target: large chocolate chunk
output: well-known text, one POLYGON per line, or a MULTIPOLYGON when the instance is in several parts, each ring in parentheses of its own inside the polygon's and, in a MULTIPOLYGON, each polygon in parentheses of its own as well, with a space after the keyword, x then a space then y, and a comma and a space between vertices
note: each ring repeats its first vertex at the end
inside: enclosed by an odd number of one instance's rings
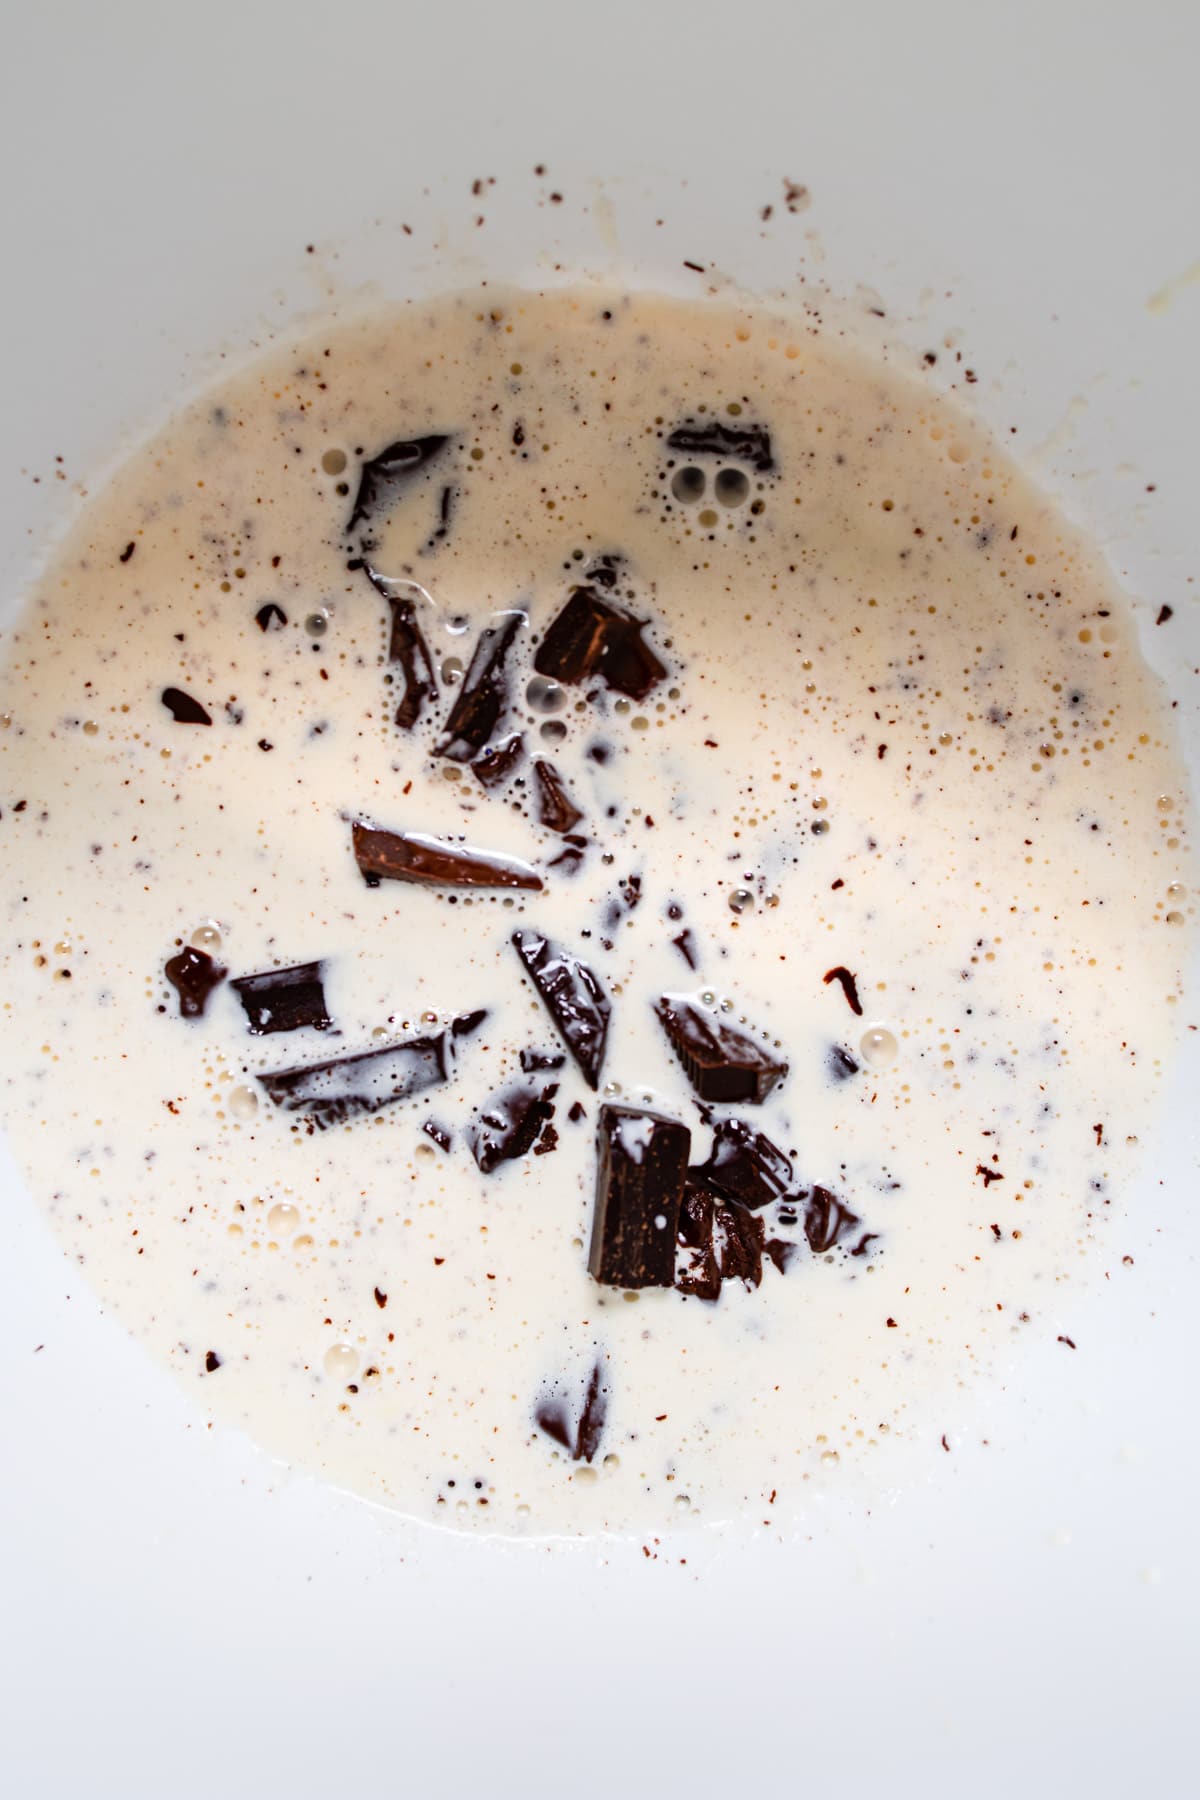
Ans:
POLYGON ((664 994, 656 1005, 656 1014, 696 1093, 703 1100, 721 1103, 761 1103, 787 1072, 788 1066, 746 1033, 700 1005, 693 997, 682 994, 664 994))
POLYGON ((238 994, 253 1035, 261 1035, 307 1028, 327 1030, 333 1022, 327 1011, 322 980, 323 965, 320 961, 286 968, 270 970, 233 979, 230 985, 238 994))
POLYGON ((765 1233, 762 1219, 735 1203, 727 1205, 719 1203, 714 1208, 714 1245, 722 1280, 741 1279, 749 1286, 758 1287, 762 1278, 762 1261, 765 1233))
POLYGON ((827 1189, 815 1184, 805 1205, 804 1231, 812 1252, 819 1254, 829 1251, 844 1237, 850 1234, 862 1221, 827 1189))
POLYGON ((560 774, 554 765, 545 759, 534 759, 533 771, 537 792, 539 822, 548 829, 562 835, 570 833, 583 817, 583 813, 572 801, 560 774))
POLYGON ((529 1152, 554 1112, 553 1098, 557 1091, 557 1083, 517 1083, 498 1091, 486 1101, 478 1116, 469 1123, 465 1132, 466 1141, 481 1171, 490 1174, 501 1162, 520 1158, 529 1152))
POLYGON ((713 1241, 715 1207, 711 1194, 689 1183, 684 1195, 679 1216, 675 1286, 680 1292, 711 1301, 718 1300, 721 1289, 721 1276, 713 1241))
POLYGON ((649 1286, 671 1287, 675 1279, 676 1239, 690 1147, 690 1131, 680 1123, 649 1112, 605 1104, 601 1109, 598 1136, 599 1156, 589 1269, 596 1282, 629 1290, 649 1286))
POLYGON ((602 1379, 601 1363, 598 1359, 590 1374, 582 1408, 576 1427, 572 1433, 569 1404, 557 1393, 542 1400, 535 1409, 534 1418, 538 1427, 564 1448, 575 1460, 592 1461, 600 1444, 607 1413, 608 1389, 602 1379))
POLYGON ((441 453, 450 441, 449 434, 434 434, 411 440, 396 441, 362 465, 358 490, 346 529, 352 533, 359 524, 370 524, 393 505, 406 485, 441 453))
POLYGON ((790 1158, 767 1137, 739 1119, 723 1119, 715 1125, 712 1151, 708 1163, 690 1172, 694 1179, 699 1179, 710 1189, 749 1208, 759 1208, 782 1197, 791 1183, 793 1171, 790 1158))
POLYGON ((367 1052, 280 1071, 260 1073, 257 1078, 271 1100, 283 1110, 304 1115, 317 1130, 330 1127, 362 1113, 372 1113, 447 1080, 454 1069, 457 1040, 475 1030, 487 1013, 479 1012, 457 1017, 448 1030, 367 1052))
POLYGON ((461 762, 470 762, 490 740, 508 699, 508 687, 505 665, 518 634, 527 622, 526 614, 518 609, 498 615, 497 622, 483 628, 445 725, 444 733, 434 753, 461 762))
POLYGON ((547 630, 533 661, 537 672, 565 683, 577 684, 597 675, 610 687, 640 702, 666 675, 665 667, 641 637, 646 624, 588 586, 574 589, 563 608, 547 630))
POLYGON ((775 466, 769 434, 765 428, 756 424, 735 427, 716 420, 707 420, 702 423, 690 421, 674 430, 667 439, 668 449, 687 456, 715 455, 750 463, 759 473, 771 473, 775 466))
POLYGON ((482 785, 489 790, 500 786, 508 779, 524 754, 524 734, 517 732, 486 747, 471 763, 472 770, 482 785))
POLYGON ((544 882, 531 866, 515 858, 456 845, 419 833, 392 833, 355 821, 351 829, 355 859, 369 885, 376 886, 385 878, 436 887, 512 888, 541 891, 544 882))
POLYGON ((511 940, 530 978, 546 1006, 562 1040, 592 1089, 597 1089, 605 1050, 611 1005, 596 975, 585 963, 532 930, 516 930, 511 940))
POLYGON ((180 1013, 185 1019, 203 1016, 210 995, 226 976, 228 971, 207 953, 190 945, 184 947, 177 955, 167 960, 163 972, 179 995, 180 1013))

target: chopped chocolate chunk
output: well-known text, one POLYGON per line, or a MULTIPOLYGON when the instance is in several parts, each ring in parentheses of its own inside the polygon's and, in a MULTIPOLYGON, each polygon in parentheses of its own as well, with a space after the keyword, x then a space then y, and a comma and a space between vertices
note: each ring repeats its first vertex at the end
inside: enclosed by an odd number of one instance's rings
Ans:
POLYGON ((455 845, 420 833, 392 833, 355 821, 351 830, 356 861, 369 886, 388 879, 438 887, 475 887, 512 888, 540 891, 545 883, 531 866, 514 858, 455 845))
POLYGON ((533 661, 537 672, 571 685, 580 683, 597 675, 611 688, 641 702, 666 675, 666 669, 641 637, 646 624, 589 587, 576 588, 545 634, 533 661))
POLYGON ((578 1123, 586 1117, 586 1109, 580 1101, 576 1100, 571 1106, 567 1115, 569 1121, 573 1123, 578 1123))
POLYGON ((253 1035, 260 1035, 309 1028, 323 1031, 329 1029, 333 1022, 327 1011, 323 986, 323 965, 320 961, 257 973, 233 979, 230 985, 238 994, 253 1035))
POLYGON ((535 1408, 534 1417, 536 1425, 576 1459, 591 1463, 599 1447, 606 1418, 608 1388, 602 1383, 601 1362, 597 1361, 590 1374, 578 1423, 572 1433, 569 1403, 559 1394, 546 1397, 535 1408))
POLYGON ((714 1207, 714 1245, 722 1280, 741 1279, 749 1286, 758 1287, 762 1278, 762 1259, 765 1233, 762 1219, 735 1203, 727 1205, 719 1202, 714 1207))
POLYGON ((1160 626, 1169 621, 1173 616, 1173 608, 1168 604, 1163 603, 1160 608, 1155 621, 1156 626, 1160 626))
POLYGON ((860 1257, 870 1254, 869 1248, 871 1244, 879 1239, 880 1233, 865 1233, 858 1243, 850 1250, 850 1255, 854 1257, 860 1257))
POLYGON ((136 549, 136 543, 133 541, 129 541, 124 549, 120 554, 118 559, 120 563, 124 564, 129 562, 134 554, 136 549))
POLYGON ((490 790, 499 786, 507 780, 524 755, 524 734, 516 732, 484 748, 471 764, 471 768, 483 786, 490 790))
POLYGON ((205 1356, 205 1368, 207 1373, 214 1373, 222 1364, 222 1360, 218 1354, 212 1350, 208 1350, 205 1356))
POLYGON ((162 690, 161 697, 162 704, 170 711, 176 723, 211 726, 212 720, 210 715, 203 705, 189 695, 178 688, 170 686, 162 690))
POLYGON ((748 462, 758 473, 771 473, 775 467, 770 437, 766 428, 756 424, 735 427, 716 420, 707 420, 702 423, 688 422, 672 432, 667 439, 667 448, 685 456, 713 455, 748 462))
POLYGON ((615 588, 620 578, 621 571, 626 559, 620 552, 601 553, 588 566, 585 572, 588 581, 609 591, 615 588))
POLYGON ((828 985, 835 981, 841 984, 846 1000, 855 1016, 861 1016, 863 1011, 858 994, 855 977, 845 966, 838 966, 826 972, 823 978, 824 985, 828 985))
POLYGON ((475 1027, 486 1014, 474 1014, 455 1020, 451 1029, 376 1050, 286 1070, 260 1073, 257 1078, 269 1097, 282 1110, 303 1114, 316 1129, 324 1129, 362 1113, 371 1113, 448 1080, 454 1069, 456 1039, 475 1027))
POLYGON ((550 1153, 557 1149, 559 1140, 557 1131, 553 1123, 547 1122, 543 1127, 540 1137, 534 1146, 533 1155, 540 1156, 550 1153))
POLYGON ((210 995, 227 976, 227 969, 220 965, 207 952, 186 945, 178 954, 167 960, 163 971, 179 996, 181 1017, 195 1018, 203 1015, 210 995))
POLYGON ((764 1252, 774 1264, 781 1274, 785 1274, 790 1264, 799 1252, 799 1246, 792 1241, 776 1238, 771 1238, 766 1240, 763 1246, 764 1252))
POLYGON ((524 1047, 519 1053, 520 1066, 523 1072, 530 1073, 560 1070, 565 1064, 566 1058, 562 1052, 551 1051, 532 1047, 524 1047))
POLYGON ((693 935, 690 928, 686 928, 670 941, 679 951, 691 970, 695 971, 698 965, 693 935))
POLYGON ((410 584, 397 582, 375 570, 368 562, 362 565, 371 583, 387 602, 391 616, 387 660, 389 665, 400 669, 403 679, 403 691, 394 716, 395 723, 402 729, 411 730, 418 721, 426 699, 436 691, 437 685, 432 657, 418 617, 417 606, 410 584))
POLYGON ((537 789, 538 813, 540 823, 548 829, 560 834, 568 834, 583 817, 583 813, 571 800, 561 776, 553 764, 538 757, 533 764, 533 772, 537 789))
POLYGON ((982 1177, 985 1187, 989 1187, 993 1182, 1005 1180, 1003 1174, 997 1170, 993 1170, 982 1164, 977 1164, 976 1174, 982 1177))
POLYGON ((451 1147, 453 1139, 451 1131, 445 1126, 431 1117, 422 1122, 421 1130, 426 1135, 444 1151, 448 1151, 451 1147))
POLYGON ((430 464, 445 448, 450 441, 449 434, 435 434, 412 440, 394 442, 373 458, 363 462, 356 498, 346 527, 348 534, 361 524, 372 525, 377 515, 388 510, 393 505, 408 482, 430 464))
POLYGON ((805 1235, 812 1251, 817 1254, 828 1252, 845 1236, 861 1223, 860 1219, 828 1190, 816 1184, 806 1202, 804 1224, 805 1235))
POLYGON ((638 873, 622 879, 618 886, 617 894, 609 899, 602 915, 605 928, 611 930, 616 926, 624 915, 635 910, 642 897, 642 878, 638 873))
POLYGON ((723 1119, 715 1125, 712 1152, 707 1163, 689 1172, 690 1177, 715 1192, 751 1208, 761 1207, 782 1197, 791 1183, 793 1171, 790 1158, 768 1138, 743 1121, 736 1119, 723 1119))
POLYGON ((508 698, 505 664, 518 634, 527 622, 526 614, 518 608, 498 615, 498 621, 482 629, 465 676, 459 688, 435 753, 460 762, 469 762, 489 743, 508 698))
POLYGON ((276 602, 267 602, 255 612, 255 622, 264 634, 273 628, 283 629, 288 624, 287 616, 282 607, 276 602))
POLYGON ((529 977, 546 1006, 567 1050, 577 1063, 589 1087, 597 1089, 605 1050, 611 1005, 596 975, 586 964, 533 930, 516 930, 511 939, 529 977))
POLYGON ((564 846, 557 855, 549 860, 546 867, 560 869, 564 875, 572 875, 577 873, 582 864, 589 840, 583 836, 571 834, 564 838, 564 846))
POLYGON ((654 1286, 671 1287, 675 1278, 675 1245, 690 1148, 690 1131, 680 1123, 653 1113, 605 1104, 600 1111, 598 1172, 589 1266, 593 1278, 602 1284, 628 1289, 654 1286))
POLYGON ((388 1298, 387 1293, 376 1286, 374 1289, 374 1297, 377 1307, 382 1310, 386 1308, 388 1298))
POLYGON ((680 1292, 711 1301, 718 1300, 721 1289, 721 1276, 713 1241, 715 1203, 711 1195, 689 1183, 681 1204, 677 1234, 678 1250, 674 1285, 680 1292))
POLYGON ((655 1006, 656 1014, 697 1095, 704 1101, 761 1104, 773 1087, 787 1075, 788 1065, 760 1045, 756 1040, 684 994, 664 994, 655 1006))
POLYGON ((831 1045, 828 1060, 829 1071, 834 1081, 841 1082, 849 1079, 860 1071, 860 1066, 850 1052, 838 1045, 831 1045))
POLYGON ((557 1092, 557 1084, 518 1083, 498 1091, 487 1100, 478 1117, 470 1122, 465 1131, 467 1144, 481 1172, 490 1173, 502 1162, 523 1157, 532 1148, 544 1125, 553 1114, 553 1097, 557 1092))

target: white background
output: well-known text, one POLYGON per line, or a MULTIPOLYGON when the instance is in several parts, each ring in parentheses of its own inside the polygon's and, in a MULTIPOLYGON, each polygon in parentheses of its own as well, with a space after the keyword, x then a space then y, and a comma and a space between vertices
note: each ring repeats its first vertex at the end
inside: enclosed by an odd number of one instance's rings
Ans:
MULTIPOLYGON (((0 365, 0 602, 14 604, 36 554, 110 455, 231 355, 373 274, 392 292, 491 271, 540 279, 553 262, 622 267, 688 290, 687 256, 754 284, 794 287, 799 274, 877 289, 915 345, 961 328, 977 404, 1039 457, 1044 477, 1102 537, 1133 588, 1178 612, 1152 644, 1196 740, 1186 643, 1200 662, 1195 595, 1199 286, 1178 280, 1200 259, 1199 9, 1174 0, 1137 4, 799 3, 412 4, 18 4, 4 0, 0 101, 3 361, 0 365), (811 188, 813 207, 794 219, 781 211, 785 175, 811 188), (497 177, 478 205, 470 181, 497 177)), ((0 1177, 0 1780, 12 1795, 304 1796, 798 1793, 920 1795, 1194 1794, 1196 1436, 1187 1376, 1196 1366, 1195 1061, 1181 1082, 1143 1191, 1112 1239, 1112 1280, 1070 1310, 1076 1356, 1050 1344, 980 1402, 975 1432, 908 1492, 817 1510, 804 1540, 684 1537, 649 1545, 511 1547, 425 1533, 276 1469, 244 1442, 216 1433, 88 1296, 7 1167, 0 1177)))

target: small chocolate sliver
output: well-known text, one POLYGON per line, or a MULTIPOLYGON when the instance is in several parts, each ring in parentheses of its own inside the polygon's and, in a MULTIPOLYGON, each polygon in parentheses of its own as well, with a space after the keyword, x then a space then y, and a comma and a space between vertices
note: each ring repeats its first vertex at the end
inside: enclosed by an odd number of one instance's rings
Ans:
POLYGON ((698 963, 693 934, 690 928, 686 928, 670 941, 678 949, 689 967, 693 971, 697 970, 698 963))
POLYGON ((806 1203, 804 1223, 805 1236, 813 1253, 820 1254, 829 1251, 845 1236, 861 1223, 860 1219, 828 1190, 820 1185, 815 1185, 806 1203))
POLYGON ((218 1354, 212 1350, 208 1350, 205 1356, 205 1368, 207 1373, 213 1373, 221 1366, 222 1360, 218 1354))
POLYGON ((792 1180, 793 1169, 790 1158, 766 1136, 741 1120, 724 1118, 715 1125, 712 1151, 708 1163, 689 1172, 693 1180, 699 1180, 712 1191, 752 1209, 777 1201, 785 1194, 792 1180))
POLYGON ((530 1151, 553 1113, 553 1098, 557 1091, 557 1084, 521 1084, 500 1090, 488 1099, 478 1117, 466 1127, 465 1140, 482 1173, 489 1174, 502 1162, 519 1159, 530 1151))
POLYGON ((524 735, 518 731, 494 744, 487 745, 471 763, 472 770, 482 785, 489 790, 496 788, 507 780, 524 755, 524 735))
POLYGON ((280 1071, 259 1074, 258 1079, 270 1099, 283 1110, 305 1115, 316 1129, 324 1129, 363 1113, 372 1113, 447 1080, 453 1071, 456 1040, 468 1030, 466 1021, 474 1016, 476 1025, 485 1013, 456 1020, 449 1030, 372 1051, 280 1071))
POLYGON ((788 1066, 746 1033, 698 1004, 692 997, 682 994, 664 994, 656 1004, 656 1014, 697 1095, 703 1100, 720 1103, 761 1103, 787 1072, 788 1066))
POLYGON ((610 1002, 594 972, 586 964, 533 930, 516 930, 511 939, 529 977, 548 1010, 564 1044, 576 1062, 589 1086, 596 1090, 603 1061, 611 1012, 610 1002))
POLYGON ((690 456, 715 455, 750 463, 760 473, 771 473, 775 467, 769 432, 758 424, 735 427, 713 420, 702 424, 690 422, 674 430, 667 439, 667 447, 677 453, 690 456))
POLYGON ((758 1287, 762 1278, 762 1260, 765 1233, 762 1219, 735 1203, 727 1205, 717 1202, 714 1211, 714 1244, 722 1280, 741 1279, 751 1286, 758 1287))
POLYGON ((538 757, 533 764, 533 772, 537 789, 538 815, 540 823, 548 829, 561 835, 569 834, 583 817, 583 813, 572 801, 560 774, 553 764, 538 757))
POLYGON ((483 628, 445 725, 443 735, 434 753, 461 762, 470 762, 489 743, 508 698, 508 684, 505 673, 505 665, 518 634, 527 623, 526 614, 519 609, 498 615, 498 622, 483 628))
POLYGON ((358 490, 346 529, 351 533, 360 524, 370 524, 377 514, 387 510, 393 504, 408 481, 428 466, 450 441, 449 434, 432 434, 418 439, 396 441, 362 465, 358 490))
POLYGON ((645 624, 591 588, 577 587, 547 630, 534 658, 536 672, 568 684, 577 684, 597 675, 611 688, 635 700, 643 700, 666 675, 666 669, 642 638, 645 624))
POLYGON ((718 1300, 721 1289, 721 1277, 713 1241, 715 1207, 712 1195, 689 1183, 681 1205, 677 1236, 679 1248, 676 1267, 675 1286, 680 1292, 709 1301, 718 1300))
POLYGON ((560 1070, 565 1064, 566 1058, 564 1053, 532 1047, 524 1047, 519 1053, 520 1067, 524 1073, 533 1073, 560 1070))
POLYGON ((327 1010, 323 986, 323 964, 319 961, 235 978, 230 985, 238 994, 253 1035, 261 1035, 309 1028, 324 1031, 334 1024, 327 1010))
POLYGON ((785 1274, 790 1264, 799 1252, 799 1246, 792 1241, 776 1238, 770 1238, 765 1241, 763 1248, 765 1253, 777 1268, 780 1274, 785 1274))
POLYGON ((160 697, 163 704, 170 712, 177 723, 211 726, 212 722, 211 716, 202 704, 186 693, 178 688, 171 686, 163 689, 160 697))
POLYGON ((276 602, 267 602, 258 609, 255 614, 255 620, 261 632, 265 633, 273 628, 282 629, 288 624, 287 616, 282 607, 276 602))
POLYGON ((453 1139, 451 1131, 439 1122, 429 1116, 422 1123, 421 1130, 426 1135, 444 1151, 448 1151, 451 1147, 453 1139))
POLYGON ((166 977, 179 995, 181 1017, 195 1018, 203 1015, 210 995, 226 977, 227 969, 220 965, 207 953, 191 946, 185 946, 177 955, 168 959, 164 967, 166 977))
POLYGON ((577 873, 582 864, 589 839, 583 836, 572 834, 564 838, 564 846, 558 855, 549 860, 546 867, 560 869, 563 874, 569 876, 577 873))
POLYGON ((557 1398, 541 1402, 536 1408, 534 1415, 537 1426, 572 1455, 574 1454, 574 1440, 571 1430, 569 1414, 565 1402, 557 1398))
POLYGON ((471 887, 510 888, 541 891, 544 885, 541 877, 526 863, 502 855, 458 846, 418 833, 392 833, 355 821, 351 830, 356 861, 369 886, 386 879, 437 887, 471 887))
POLYGON ((860 1072, 860 1066, 850 1052, 837 1044, 830 1047, 828 1059, 828 1068, 833 1080, 839 1082, 847 1080, 860 1072))
POLYGON ((577 1100, 571 1105, 567 1115, 569 1121, 573 1123, 577 1123, 583 1120, 586 1116, 586 1110, 581 1102, 577 1100))
POLYGON ((827 971, 822 979, 826 986, 836 981, 841 985, 847 1001, 853 1013, 857 1016, 861 1016, 863 1011, 858 994, 855 977, 845 966, 838 966, 827 971))
POLYGON ((598 1361, 591 1374, 576 1434, 575 1458, 591 1463, 599 1446, 607 1412, 607 1390, 602 1386, 600 1365, 598 1361))
POLYGON ((418 618, 416 603, 409 591, 395 592, 397 584, 379 573, 368 564, 364 564, 366 575, 389 606, 390 626, 387 660, 389 665, 400 669, 403 679, 401 698, 394 714, 394 721, 400 729, 411 730, 417 723, 426 700, 438 690, 432 657, 418 618))
POLYGON ((559 1140, 558 1132, 552 1123, 546 1122, 543 1127, 541 1134, 533 1150, 535 1157, 551 1153, 557 1149, 559 1140))
POLYGON ((681 1123, 649 1112, 610 1105, 601 1107, 598 1136, 599 1155, 589 1270, 596 1282, 619 1288, 671 1287, 675 1280, 676 1240, 690 1148, 690 1131, 681 1123))

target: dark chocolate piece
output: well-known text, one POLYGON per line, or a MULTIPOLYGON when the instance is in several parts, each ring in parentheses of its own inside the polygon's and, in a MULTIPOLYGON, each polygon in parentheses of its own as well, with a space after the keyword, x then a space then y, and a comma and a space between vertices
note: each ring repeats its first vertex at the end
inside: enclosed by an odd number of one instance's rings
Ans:
POLYGON ((670 941, 678 949, 690 968, 694 971, 698 965, 693 936, 691 928, 686 928, 670 941))
POLYGON ((678 1220, 686 1179, 691 1132, 679 1122, 648 1112, 611 1105, 601 1107, 598 1136, 599 1154, 589 1269, 597 1283, 628 1289, 674 1285, 678 1220))
POLYGON ((420 555, 429 555, 448 534, 453 505, 457 493, 453 485, 445 485, 440 494, 438 510, 438 523, 426 543, 421 547, 420 555))
POLYGON ((780 1199, 791 1184, 793 1170, 790 1158, 768 1138, 743 1121, 736 1119, 723 1119, 715 1125, 712 1152, 707 1163, 689 1172, 692 1180, 698 1180, 711 1190, 753 1209, 780 1199))
POLYGON ((543 758, 534 759, 533 771, 537 792, 539 822, 548 829, 562 835, 570 833, 583 817, 583 813, 571 800, 561 776, 553 764, 543 758))
POLYGON ((564 875, 573 875, 577 873, 582 864, 586 848, 589 841, 586 837, 570 833, 564 840, 564 846, 558 855, 549 860, 546 867, 560 869, 564 875))
POLYGON ((664 994, 655 1006, 657 1016, 696 1093, 704 1101, 731 1103, 762 1103, 773 1087, 787 1074, 788 1064, 778 1059, 747 1034, 701 1006, 694 998, 683 994, 664 994))
POLYGON ((675 1286, 680 1292, 713 1302, 720 1297, 721 1277, 713 1242, 714 1202, 711 1194, 689 1183, 681 1205, 677 1236, 679 1248, 676 1265, 675 1286))
POLYGON ((255 614, 255 620, 260 630, 265 633, 273 628, 283 629, 288 624, 287 615, 279 604, 275 602, 267 602, 259 608, 255 614))
POLYGON ((511 888, 540 891, 545 883, 532 867, 514 858, 455 845, 418 833, 392 833, 355 821, 351 830, 356 862, 369 885, 376 886, 385 878, 436 887, 470 887, 511 888))
POLYGON ((489 1098, 477 1118, 472 1120, 465 1130, 466 1142, 482 1173, 491 1173, 501 1162, 518 1159, 530 1151, 553 1112, 553 1098, 557 1091, 557 1083, 518 1083, 500 1090, 489 1098))
POLYGON ((207 1373, 213 1373, 221 1366, 222 1360, 218 1354, 212 1350, 208 1350, 205 1355, 205 1369, 207 1373))
POLYGON ((362 465, 358 490, 346 529, 350 533, 360 524, 371 524, 377 515, 393 505, 408 482, 430 464, 450 442, 449 434, 435 434, 412 440, 396 441, 362 465))
POLYGON ((565 1065, 566 1057, 562 1052, 549 1051, 532 1047, 524 1047, 519 1053, 520 1066, 523 1072, 528 1073, 558 1071, 565 1065))
POLYGON ((762 1259, 765 1233, 762 1219, 735 1203, 728 1205, 718 1202, 714 1210, 714 1245, 722 1280, 741 1279, 749 1286, 758 1287, 762 1278, 762 1259))
POLYGON ((776 1238, 766 1239, 763 1247, 764 1251, 781 1274, 785 1274, 790 1264, 799 1252, 799 1246, 792 1241, 776 1238))
POLYGON ((598 1360, 590 1374, 579 1419, 573 1434, 571 1428, 570 1411, 567 1401, 557 1394, 546 1398, 535 1408, 534 1417, 536 1425, 566 1450, 576 1460, 592 1462, 600 1443, 607 1413, 608 1391, 601 1378, 601 1364, 598 1360))
POLYGON ((543 1001, 565 1045, 591 1088, 597 1089, 605 1050, 611 1005, 596 975, 585 963, 532 930, 516 930, 511 940, 532 982, 543 1001))
POLYGON ((322 979, 323 965, 320 961, 257 973, 233 979, 230 985, 238 994, 253 1035, 261 1035, 309 1028, 324 1031, 334 1024, 327 1011, 322 979))
POLYGON ((426 1135, 444 1151, 451 1149, 453 1139, 451 1131, 430 1116, 422 1122, 421 1130, 426 1135))
POLYGON ((610 687, 640 702, 666 676, 666 669, 641 636, 646 624, 589 587, 576 588, 545 634, 533 660, 536 672, 569 684, 577 684, 597 675, 610 687))
POLYGON ((227 969, 219 964, 207 953, 189 945, 184 947, 177 955, 167 960, 163 972, 180 997, 180 1015, 189 1019, 203 1016, 210 995, 227 976, 227 969))
POLYGON ((675 429, 667 438, 667 448, 685 456, 715 455, 747 462, 760 473, 771 473, 775 467, 769 433, 761 425, 730 426, 716 420, 707 420, 702 423, 689 422, 675 429))
POLYGON ((565 1402, 558 1397, 541 1402, 535 1409, 534 1416, 537 1426, 572 1455, 574 1454, 574 1439, 571 1431, 569 1413, 565 1402))
POLYGON ((456 1041, 476 1027, 487 1014, 477 1013, 456 1018, 449 1030, 363 1053, 281 1071, 260 1073, 257 1078, 271 1100, 283 1110, 305 1115, 316 1129, 324 1129, 362 1113, 371 1113, 448 1080, 454 1069, 456 1041))
POLYGON ((573 1123, 577 1123, 583 1120, 586 1116, 586 1110, 581 1102, 577 1100, 571 1105, 567 1115, 569 1121, 573 1123))
POLYGON ((211 726, 212 720, 206 708, 189 695, 178 688, 171 686, 163 689, 160 697, 163 704, 171 713, 176 723, 211 726))
POLYGON ((814 1185, 805 1207, 804 1232, 813 1253, 821 1254, 830 1250, 845 1236, 861 1223, 860 1219, 828 1190, 820 1185, 814 1185))
POLYGON ((498 621, 482 629, 465 676, 458 690, 435 753, 460 762, 469 762, 489 743, 508 698, 505 664, 518 634, 527 622, 524 611, 514 610, 498 615, 498 621))
POLYGON ((388 603, 390 617, 388 664, 401 670, 403 678, 403 691, 394 716, 395 723, 402 729, 411 730, 418 721, 426 699, 438 690, 432 657, 418 618, 417 605, 407 584, 398 583, 377 571, 368 563, 363 564, 370 582, 388 603))
POLYGON ((848 1080, 860 1071, 860 1065, 848 1051, 837 1045, 831 1045, 828 1058, 828 1068, 833 1079, 838 1082, 848 1080))
POLYGON ((471 762, 471 767, 481 784, 488 790, 494 789, 507 780, 524 755, 524 734, 517 732, 488 746, 471 762))
POLYGON ((533 1155, 539 1156, 551 1153, 557 1149, 559 1140, 558 1133, 555 1127, 551 1122, 547 1121, 544 1125, 540 1137, 534 1146, 533 1155))
POLYGON ((858 994, 854 975, 843 966, 838 966, 826 972, 823 978, 824 984, 828 985, 836 980, 841 985, 847 1001, 853 1013, 857 1016, 861 1016, 863 1011, 858 994))
POLYGON ((626 559, 621 553, 602 553, 589 564, 585 572, 588 581, 609 591, 613 590, 617 585, 621 571, 626 559))

